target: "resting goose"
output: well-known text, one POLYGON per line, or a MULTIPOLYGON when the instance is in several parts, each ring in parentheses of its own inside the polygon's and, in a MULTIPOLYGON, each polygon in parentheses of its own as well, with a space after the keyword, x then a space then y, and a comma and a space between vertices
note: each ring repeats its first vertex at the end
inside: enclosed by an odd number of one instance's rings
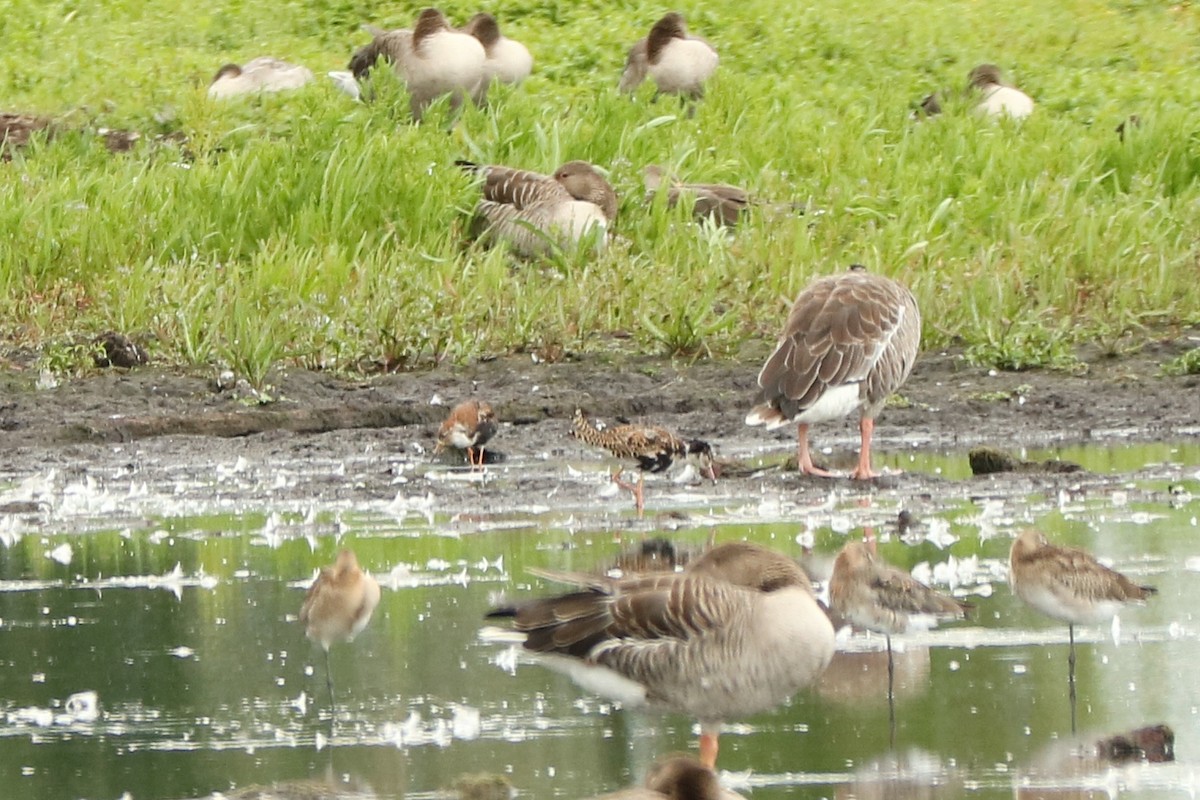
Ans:
POLYGON ((361 81, 380 57, 392 64, 405 83, 410 96, 410 108, 415 121, 420 121, 424 112, 436 97, 449 94, 451 107, 457 109, 467 93, 477 102, 482 102, 486 94, 487 83, 485 67, 486 53, 482 44, 474 36, 451 28, 442 12, 434 8, 426 8, 420 14, 412 31, 405 29, 382 31, 372 29, 374 41, 355 52, 348 69, 361 81))
POLYGON ((682 571, 616 579, 583 575, 551 576, 579 584, 577 591, 492 610, 488 617, 512 617, 514 628, 526 634, 524 648, 542 655, 545 665, 566 673, 585 688, 621 702, 628 707, 675 711, 698 718, 701 728, 700 759, 709 768, 715 766, 721 722, 772 709, 815 680, 828 664, 834 652, 834 631, 797 562, 782 554, 748 542, 716 545, 682 571))
MULTIPOLYGON (((683 197, 693 198, 693 216, 699 220, 710 219, 721 225, 734 226, 746 212, 750 203, 749 195, 745 190, 735 186, 724 184, 685 183, 671 178, 667 187, 667 204, 673 209, 683 197)), ((649 165, 644 168, 644 179, 648 203, 661 190, 664 179, 664 171, 658 165, 649 165)))
POLYGON ((1023 92, 1002 82, 1000 69, 992 64, 983 64, 976 67, 969 73, 968 82, 969 88, 981 90, 983 99, 976 107, 976 111, 994 117, 1006 115, 1015 119, 1022 119, 1028 117, 1034 109, 1034 101, 1023 92))
POLYGON ((223 99, 261 92, 275 92, 299 88, 314 80, 312 72, 306 67, 292 64, 270 57, 258 57, 240 66, 232 63, 221 66, 206 92, 211 99, 223 99))
POLYGON ((440 427, 434 452, 436 455, 448 447, 466 451, 469 464, 473 467, 484 465, 484 446, 497 432, 497 421, 493 410, 489 403, 473 399, 462 402, 454 407, 440 427))
POLYGON ((836 419, 858 410, 860 417, 861 448, 858 463, 850 478, 867 479, 879 476, 871 467, 870 444, 875 419, 889 396, 903 384, 915 363, 920 339, 920 314, 913 294, 899 283, 854 265, 849 272, 817 279, 799 295, 792 308, 777 346, 758 375, 759 392, 745 423, 775 428, 791 422, 798 423, 797 463, 801 473, 826 476, 831 474, 813 465, 806 436, 810 424, 836 419))
POLYGON ((571 161, 564 164, 551 176, 529 171, 499 166, 480 166, 460 160, 459 165, 483 177, 482 198, 476 206, 470 235, 487 243, 506 240, 518 254, 527 257, 545 256, 558 247, 571 249, 593 235, 598 246, 603 247, 608 226, 614 221, 618 207, 618 199, 612 187, 596 167, 585 161, 571 161))
POLYGON ((480 12, 472 18, 462 30, 478 39, 483 46, 486 54, 485 68, 487 81, 494 79, 506 84, 518 84, 532 73, 533 59, 529 51, 524 45, 501 34, 497 21, 491 14, 480 12))
POLYGON ((682 14, 671 12, 665 15, 652 27, 648 37, 638 41, 629 51, 619 86, 621 93, 632 93, 648 76, 656 84, 657 92, 678 94, 694 99, 702 98, 705 82, 715 71, 719 60, 715 49, 704 39, 689 35, 682 14))
POLYGON ((661 759, 651 767, 642 786, 630 788, 598 796, 591 800, 745 800, 742 795, 722 787, 715 772, 690 756, 681 755, 661 759))

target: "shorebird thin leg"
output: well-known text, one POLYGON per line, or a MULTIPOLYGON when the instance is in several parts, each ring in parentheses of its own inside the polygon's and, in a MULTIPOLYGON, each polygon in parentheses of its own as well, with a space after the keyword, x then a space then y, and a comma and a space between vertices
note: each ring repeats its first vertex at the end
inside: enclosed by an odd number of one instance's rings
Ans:
POLYGON ((328 648, 325 648, 327 686, 329 694, 331 719, 336 718, 334 691, 331 670, 330 652, 328 648))
POLYGON ((808 423, 798 423, 797 468, 803 474, 824 477, 833 477, 832 473, 816 467, 812 461, 807 439, 808 423))
POLYGON ((894 702, 894 665, 893 654, 891 645, 890 634, 885 634, 887 647, 888 661, 888 692, 889 714, 889 745, 894 748, 895 744, 896 722, 894 702))
POLYGON ((863 416, 860 420, 860 434, 861 442, 859 460, 855 469, 851 472, 850 477, 857 480, 865 480, 877 477, 881 474, 871 468, 870 444, 874 425, 873 419, 863 416))
POLYGON ((700 759, 701 763, 710 768, 715 770, 716 762, 719 746, 718 740, 719 734, 719 728, 715 731, 711 730, 703 724, 701 725, 700 746, 700 759))
POLYGON ((1075 673, 1076 657, 1074 644, 1073 623, 1069 623, 1069 697, 1071 716, 1071 730, 1073 735, 1077 732, 1076 715, 1076 696, 1075 673))

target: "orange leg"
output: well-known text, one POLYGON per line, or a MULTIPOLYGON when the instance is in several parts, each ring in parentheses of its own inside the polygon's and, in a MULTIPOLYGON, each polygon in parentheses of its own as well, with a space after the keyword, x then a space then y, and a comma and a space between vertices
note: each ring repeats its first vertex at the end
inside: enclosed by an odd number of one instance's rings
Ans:
POLYGON ((632 493, 635 501, 635 505, 639 519, 643 517, 644 513, 644 476, 639 473, 638 481, 636 484, 623 482, 620 477, 623 471, 619 468, 612 473, 611 479, 618 487, 632 493))
POLYGON ((861 443, 859 460, 855 469, 850 475, 851 479, 864 480, 879 477, 880 473, 873 471, 871 467, 870 444, 874 426, 873 419, 863 416, 860 420, 860 431, 861 443))
POLYGON ((719 746, 717 732, 708 731, 702 728, 700 739, 700 759, 701 763, 711 769, 715 769, 719 746))
POLYGON ((833 477, 832 473, 816 467, 812 461, 807 439, 808 424, 801 422, 798 426, 797 461, 798 469, 803 474, 824 477, 833 477))

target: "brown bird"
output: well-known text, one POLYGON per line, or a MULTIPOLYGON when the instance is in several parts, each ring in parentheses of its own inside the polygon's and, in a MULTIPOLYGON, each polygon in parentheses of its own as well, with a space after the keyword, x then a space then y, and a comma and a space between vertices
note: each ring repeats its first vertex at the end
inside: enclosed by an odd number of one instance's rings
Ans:
POLYGON ((678 573, 659 573, 618 579, 601 576, 542 574, 579 585, 577 591, 492 610, 487 617, 512 617, 514 628, 526 634, 524 648, 542 655, 544 665, 566 673, 584 688, 617 700, 629 708, 646 708, 685 713, 701 721, 700 761, 710 768, 716 764, 720 726, 724 720, 769 710, 813 682, 826 667, 834 651, 834 629, 813 594, 810 583, 793 558, 754 544, 738 541, 715 546, 678 573))
POLYGON ((320 573, 308 590, 299 615, 300 622, 304 625, 307 638, 320 644, 325 652, 328 688, 332 708, 334 701, 329 655, 330 646, 337 641, 350 641, 366 627, 380 599, 380 588, 374 578, 362 571, 352 550, 341 549, 334 565, 320 569, 320 573))
POLYGON ((591 800, 745 800, 742 795, 722 787, 715 772, 693 757, 685 755, 662 758, 652 766, 642 786, 630 788, 598 796, 591 800))
POLYGON ((628 53, 626 64, 620 80, 619 91, 623 93, 633 92, 648 77, 656 83, 657 93, 674 93, 696 100, 703 96, 704 83, 715 71, 719 61, 716 51, 706 40, 689 34, 683 16, 676 12, 669 12, 655 23, 647 37, 636 42, 628 53))
MULTIPOLYGON (((612 427, 598 428, 588 417, 582 408, 576 408, 571 435, 587 444, 605 449, 618 458, 637 460, 640 470, 658 473, 666 471, 677 457, 694 457, 699 461, 701 472, 715 482, 712 447, 703 440, 686 440, 663 427, 639 424, 623 424, 612 427)), ((619 470, 612 476, 615 483, 633 493, 639 517, 644 511, 644 479, 639 473, 638 484, 626 484, 619 480, 619 470)))
POLYGON ((482 177, 482 197, 476 206, 470 227, 471 236, 488 244, 507 242, 518 255, 529 258, 544 257, 558 248, 571 249, 592 237, 601 249, 606 243, 606 236, 617 215, 619 201, 614 190, 602 173, 591 163, 576 160, 564 163, 550 176, 535 172, 494 165, 480 166, 468 161, 457 161, 458 165, 482 177))
MULTIPOLYGON (((710 219, 715 223, 726 226, 735 226, 747 211, 750 203, 749 193, 738 187, 726 184, 684 183, 672 178, 667 185, 667 199, 668 207, 674 208, 682 198, 691 198, 694 217, 698 220, 710 219)), ((644 167, 644 181, 647 193, 646 200, 650 203, 662 187, 665 178, 663 169, 655 164, 644 167)))
POLYGON ((904 634, 914 616, 923 615, 941 619, 961 619, 974 607, 943 594, 918 581, 906 572, 884 562, 865 542, 851 541, 845 544, 836 558, 829 584, 830 605, 834 613, 850 623, 864 629, 885 635, 887 651, 889 711, 893 734, 895 725, 894 708, 894 662, 891 641, 892 634, 904 634))
POLYGON ((799 295, 789 315, 777 347, 758 375, 759 392, 745 423, 775 428, 790 422, 798 422, 797 464, 801 473, 824 476, 832 474, 813 465, 806 436, 811 423, 833 420, 857 410, 860 416, 861 449, 858 463, 850 478, 869 479, 880 475, 871 468, 870 444, 875 419, 889 397, 908 378, 918 353, 921 324, 916 300, 907 288, 888 278, 870 273, 856 264, 846 273, 817 279, 799 295))
POLYGON ((1036 610, 1059 621, 1067 622, 1069 629, 1069 686, 1073 733, 1076 729, 1075 704, 1075 670, 1074 625, 1079 624, 1094 624, 1111 620, 1125 604, 1143 602, 1158 591, 1155 587, 1138 585, 1122 574, 1102 565, 1092 555, 1081 549, 1052 545, 1038 530, 1026 529, 1014 540, 1010 552, 1010 586, 1015 595, 1036 610))
POLYGON ((484 465, 484 446, 497 432, 498 424, 493 410, 489 403, 473 399, 459 403, 454 407, 439 429, 437 443, 434 450, 435 455, 441 452, 448 446, 466 452, 469 464, 473 467, 484 465))

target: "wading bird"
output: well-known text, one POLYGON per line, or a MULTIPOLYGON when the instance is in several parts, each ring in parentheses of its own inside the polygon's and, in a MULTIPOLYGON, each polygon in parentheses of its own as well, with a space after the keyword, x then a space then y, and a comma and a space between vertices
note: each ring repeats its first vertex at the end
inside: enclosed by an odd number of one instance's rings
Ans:
POLYGON ((327 682, 332 713, 334 698, 329 653, 331 645, 338 641, 350 641, 366 627, 380 599, 380 588, 374 578, 362 571, 352 550, 342 549, 333 565, 322 569, 308 590, 299 615, 300 622, 304 625, 307 638, 320 644, 325 652, 327 682))
POLYGON ((498 425, 494 412, 489 403, 474 399, 463 402, 454 407, 439 429, 434 454, 440 453, 447 447, 465 451, 469 464, 473 467, 484 465, 484 445, 491 440, 497 431, 498 425))

